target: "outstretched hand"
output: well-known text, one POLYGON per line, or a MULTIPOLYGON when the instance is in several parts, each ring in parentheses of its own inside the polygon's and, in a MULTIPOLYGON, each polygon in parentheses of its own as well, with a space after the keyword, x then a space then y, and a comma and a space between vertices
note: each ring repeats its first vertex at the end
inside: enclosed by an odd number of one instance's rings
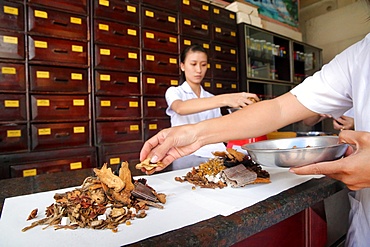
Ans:
POLYGON ((354 190, 358 190, 370 187, 370 132, 345 130, 340 133, 339 138, 339 142, 351 144, 350 145, 345 155, 346 157, 338 160, 327 162, 323 162, 301 167, 290 168, 290 171, 300 175, 318 174, 322 174, 341 181, 346 184, 349 189, 354 190))

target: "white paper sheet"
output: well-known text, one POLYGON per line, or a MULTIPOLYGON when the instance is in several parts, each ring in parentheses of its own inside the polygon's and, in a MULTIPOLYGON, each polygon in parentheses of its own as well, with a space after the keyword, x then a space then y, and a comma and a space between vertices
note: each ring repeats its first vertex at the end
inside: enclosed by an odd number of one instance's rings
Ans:
POLYGON ((211 218, 218 215, 226 216, 252 205, 288 189, 318 176, 300 176, 290 173, 288 169, 267 167, 266 170, 270 173, 272 182, 268 184, 262 184, 248 185, 242 188, 205 189, 197 188, 192 190, 193 185, 188 183, 180 183, 173 180, 177 176, 184 176, 190 169, 174 171, 145 177, 149 185, 157 191, 167 195, 167 202, 164 209, 151 208, 147 212, 147 217, 143 219, 136 219, 131 221, 131 225, 127 226, 123 224, 119 226, 118 232, 114 233, 110 230, 79 229, 75 230, 59 230, 55 231, 52 227, 42 230, 42 226, 38 226, 25 232, 20 231, 26 226, 30 225, 33 221, 26 221, 29 214, 35 208, 39 208, 38 219, 44 217, 45 208, 54 202, 54 193, 72 190, 71 188, 16 197, 6 199, 4 205, 0 222, 0 246, 36 246, 40 247, 79 246, 85 246, 89 245, 110 247, 111 246, 119 246, 132 243, 211 218))

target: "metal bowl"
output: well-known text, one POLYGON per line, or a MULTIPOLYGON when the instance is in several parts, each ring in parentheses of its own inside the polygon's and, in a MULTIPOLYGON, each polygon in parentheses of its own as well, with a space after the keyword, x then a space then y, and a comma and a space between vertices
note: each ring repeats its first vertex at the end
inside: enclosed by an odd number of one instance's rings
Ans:
POLYGON ((307 132, 297 132, 297 136, 299 137, 300 136, 321 136, 334 135, 334 134, 330 132, 314 131, 311 131, 307 132))
POLYGON ((242 148, 246 150, 255 162, 261 165, 273 167, 291 167, 302 166, 318 162, 335 160, 342 157, 347 149, 348 144, 338 143, 338 136, 311 136, 309 137, 304 137, 288 138, 269 140, 243 145, 242 148))

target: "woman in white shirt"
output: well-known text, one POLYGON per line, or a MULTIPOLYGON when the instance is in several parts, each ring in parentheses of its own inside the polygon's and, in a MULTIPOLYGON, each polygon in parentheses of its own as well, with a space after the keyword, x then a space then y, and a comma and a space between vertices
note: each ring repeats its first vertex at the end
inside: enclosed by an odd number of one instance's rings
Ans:
MULTIPOLYGON (((297 174, 322 174, 341 181, 346 184, 348 188, 352 190, 349 195, 351 206, 349 221, 350 227, 347 234, 346 246, 365 247, 370 246, 370 99, 369 95, 370 89, 370 32, 365 38, 348 48, 337 56, 319 71, 294 88, 290 92, 271 100, 266 100, 220 118, 212 119, 195 124, 181 126, 163 130, 146 142, 143 147, 140 154, 140 160, 150 157, 153 163, 161 160, 166 166, 175 159, 191 153, 207 144, 236 139, 242 139, 265 134, 295 122, 320 114, 330 114, 334 118, 338 118, 353 107, 355 130, 342 130, 339 135, 339 141, 354 145, 356 149, 349 147, 345 158, 333 161, 317 163, 301 167, 291 168, 291 171, 297 174), (239 131, 228 131, 232 128, 239 131)), ((156 167, 157 171, 164 169, 156 167)))
MULTIPOLYGON (((194 124, 209 119, 220 117, 222 116, 220 108, 226 106, 234 108, 240 108, 259 100, 255 94, 247 93, 243 92, 218 95, 214 95, 204 90, 201 84, 207 70, 208 60, 207 54, 204 48, 199 45, 195 44, 185 48, 180 57, 181 61, 182 80, 184 81, 180 86, 174 87, 170 87, 166 92, 165 96, 168 106, 166 114, 171 117, 171 126, 177 126, 187 124, 194 124)), ((213 157, 212 152, 225 150, 225 145, 221 143, 207 145, 197 150, 190 155, 174 161, 171 168, 176 169, 186 168, 196 166, 205 161, 213 157)))

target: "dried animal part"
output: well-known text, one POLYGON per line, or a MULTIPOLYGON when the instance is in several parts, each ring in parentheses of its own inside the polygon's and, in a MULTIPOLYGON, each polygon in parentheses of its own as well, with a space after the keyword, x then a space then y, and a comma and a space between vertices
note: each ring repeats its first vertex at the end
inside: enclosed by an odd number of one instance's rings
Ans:
POLYGON ((155 202, 157 201, 157 197, 153 194, 153 190, 149 187, 140 182, 136 181, 138 182, 135 182, 135 188, 132 192, 132 196, 133 195, 138 198, 142 198, 142 199, 151 201, 155 202))
POLYGON ((146 159, 140 163, 136 165, 136 169, 144 169, 151 174, 154 173, 156 167, 164 167, 164 164, 161 162, 160 161, 156 163, 152 163, 150 162, 150 158, 148 158, 146 159))
POLYGON ((99 177, 100 181, 101 181, 105 184, 110 188, 113 188, 116 192, 120 192, 125 186, 125 183, 118 176, 114 175, 111 169, 112 168, 107 168, 107 164, 105 163, 101 169, 93 168, 95 169, 93 169, 97 177, 99 177))
MULTIPOLYGON (((108 168, 104 167, 102 173, 95 172, 103 176, 93 177, 89 177, 85 179, 81 187, 64 193, 56 193, 54 196, 55 202, 46 208, 45 218, 32 222, 30 226, 23 228, 22 231, 26 231, 39 225, 46 225, 43 229, 52 226, 56 229, 75 229, 80 228, 103 229, 110 229, 114 232, 118 231, 117 227, 121 224, 126 224, 130 225, 132 223, 127 223, 136 218, 142 218, 146 217, 146 212, 149 208, 149 206, 163 208, 161 204, 137 198, 129 191, 122 189, 117 192, 115 186, 109 187, 101 178, 105 176, 108 168)), ((147 185, 145 179, 139 179, 143 184, 152 194, 156 201, 158 195, 154 189, 147 185)), ((121 176, 131 182, 132 178, 129 180, 128 176, 121 176)), ((111 179, 104 180, 110 182, 111 179)), ((116 176, 118 180, 121 177, 116 176)), ((108 177, 112 176, 108 173, 108 177)), ((159 202, 166 202, 162 200, 159 202)))
POLYGON ((228 185, 235 188, 239 187, 243 187, 248 184, 255 183, 253 182, 257 179, 257 175, 255 172, 248 169, 244 166, 244 165, 240 164, 239 165, 226 169, 221 172, 221 177, 225 180, 228 185))
POLYGON ((127 192, 131 192, 135 187, 132 181, 131 171, 130 171, 128 162, 122 162, 119 171, 119 176, 123 182, 124 182, 125 186, 124 190, 127 192))
POLYGON ((33 219, 37 217, 38 209, 36 208, 37 209, 32 210, 27 219, 27 221, 33 219))

